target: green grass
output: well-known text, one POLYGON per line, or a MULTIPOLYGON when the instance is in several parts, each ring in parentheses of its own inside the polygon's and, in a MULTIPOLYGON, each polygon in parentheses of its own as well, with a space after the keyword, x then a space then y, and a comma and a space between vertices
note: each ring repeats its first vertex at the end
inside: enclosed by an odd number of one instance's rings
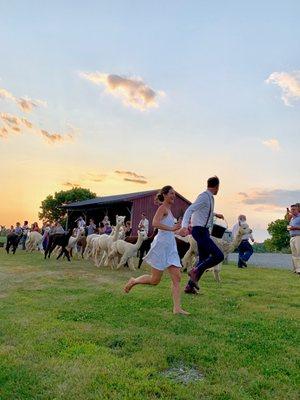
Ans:
POLYGON ((0 248, 0 400, 37 399, 89 400, 190 399, 239 400, 246 399, 299 400, 299 278, 287 271, 252 268, 239 270, 231 265, 222 269, 222 284, 218 287, 210 273, 205 274, 202 285, 203 295, 196 297, 183 296, 183 306, 193 314, 189 317, 173 316, 171 310, 170 282, 167 275, 158 287, 137 287, 128 295, 123 294, 122 287, 132 273, 128 271, 114 271, 96 268, 86 261, 43 260, 41 254, 27 254, 19 250, 15 256, 7 254, 0 248), (170 380, 162 371, 177 365, 196 368, 204 375, 204 379, 187 385, 170 380))

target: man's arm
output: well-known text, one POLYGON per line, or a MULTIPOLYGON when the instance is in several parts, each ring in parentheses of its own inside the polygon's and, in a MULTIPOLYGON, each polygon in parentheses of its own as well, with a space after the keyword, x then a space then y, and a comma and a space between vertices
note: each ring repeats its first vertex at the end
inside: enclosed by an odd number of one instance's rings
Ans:
POLYGON ((183 217, 182 224, 182 228, 188 228, 189 222, 192 214, 196 211, 202 208, 203 208, 206 203, 206 200, 205 197, 209 200, 210 200, 207 195, 204 197, 203 193, 197 197, 197 198, 194 203, 191 204, 186 210, 183 217))

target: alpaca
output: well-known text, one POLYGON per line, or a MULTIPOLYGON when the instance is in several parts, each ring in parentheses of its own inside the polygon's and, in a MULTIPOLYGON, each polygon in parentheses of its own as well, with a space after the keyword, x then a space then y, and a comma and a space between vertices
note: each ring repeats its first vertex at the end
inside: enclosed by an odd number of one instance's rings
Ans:
POLYGON ((92 253, 94 244, 94 240, 95 240, 100 237, 100 234, 91 234, 86 237, 86 242, 85 249, 83 253, 83 258, 87 260, 92 256, 92 253))
POLYGON ((85 236, 85 229, 86 228, 82 227, 75 230, 76 237, 72 235, 69 239, 68 245, 67 245, 66 249, 71 253, 75 252, 74 253, 74 254, 78 252, 77 248, 77 244, 80 239, 84 236, 85 236))
POLYGON ((8 255, 11 247, 12 247, 12 253, 15 254, 17 248, 20 240, 22 236, 23 235, 18 235, 14 233, 9 233, 7 234, 6 243, 6 251, 8 255))
POLYGON ((111 260, 120 255, 121 257, 116 269, 118 269, 128 263, 130 270, 135 270, 133 258, 137 256, 137 253, 141 246, 143 242, 147 237, 146 231, 138 231, 138 241, 134 244, 122 240, 118 240, 112 244, 110 252, 108 256, 108 260, 111 260))
POLYGON ((68 261, 72 261, 70 259, 69 252, 66 247, 68 246, 69 240, 72 234, 72 229, 70 229, 67 234, 53 234, 49 236, 49 239, 47 247, 44 254, 44 259, 49 258, 50 258, 51 254, 55 248, 56 246, 60 246, 61 250, 57 258, 58 260, 64 253, 68 260, 68 261))
MULTIPOLYGON (((228 242, 227 240, 215 238, 216 237, 211 236, 212 239, 222 252, 226 256, 236 248, 238 247, 241 242, 243 234, 253 233, 252 232, 247 223, 242 223, 239 228, 238 232, 235 238, 232 242, 228 242)), ((182 263, 184 270, 190 270, 195 261, 198 256, 198 252, 197 243, 192 236, 193 235, 189 235, 185 238, 189 241, 190 245, 189 249, 183 258, 182 263)), ((207 270, 207 271, 211 271, 214 273, 215 279, 220 284, 220 272, 222 263, 217 265, 207 270)))
POLYGON ((42 243, 43 237, 40 233, 35 231, 32 231, 28 233, 27 238, 25 244, 26 249, 28 252, 32 252, 37 249, 43 252, 43 248, 42 243))
MULTIPOLYGON (((138 252, 139 256, 138 268, 140 269, 141 265, 142 265, 144 256, 147 254, 150 249, 151 245, 152 242, 158 231, 156 228, 153 233, 144 240, 138 252)), ((134 244, 137 242, 138 238, 138 236, 130 236, 126 238, 125 237, 125 241, 129 243, 134 244)))
POLYGON ((116 216, 116 226, 111 235, 107 235, 105 234, 101 235, 93 241, 93 253, 95 265, 98 267, 102 265, 108 265, 108 255, 111 249, 113 243, 118 240, 119 232, 122 225, 124 224, 125 216, 116 216))

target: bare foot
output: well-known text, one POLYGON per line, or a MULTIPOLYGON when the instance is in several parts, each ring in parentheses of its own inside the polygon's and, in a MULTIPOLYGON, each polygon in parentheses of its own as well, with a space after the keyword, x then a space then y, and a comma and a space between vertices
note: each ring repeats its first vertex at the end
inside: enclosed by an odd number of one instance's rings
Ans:
POLYGON ((180 308, 176 310, 174 309, 173 308, 173 313, 174 315, 178 314, 185 315, 190 315, 190 313, 186 311, 181 308, 180 308))
POLYGON ((125 285, 124 289, 125 293, 129 293, 130 289, 131 290, 135 283, 135 279, 134 278, 130 278, 126 285, 125 285))

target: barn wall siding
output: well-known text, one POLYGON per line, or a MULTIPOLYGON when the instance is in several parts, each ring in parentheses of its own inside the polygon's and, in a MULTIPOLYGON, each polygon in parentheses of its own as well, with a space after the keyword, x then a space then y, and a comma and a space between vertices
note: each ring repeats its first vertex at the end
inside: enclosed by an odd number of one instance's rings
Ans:
MULTIPOLYGON (((141 219, 141 213, 144 212, 146 216, 149 221, 149 233, 152 234, 152 220, 157 209, 158 205, 154 204, 155 195, 143 196, 145 197, 138 198, 133 201, 133 211, 132 215, 133 215, 132 221, 133 235, 137 235, 137 228, 139 223, 141 219)), ((177 218, 182 215, 186 209, 190 204, 190 203, 184 200, 177 196, 176 196, 174 204, 172 208, 173 215, 177 218)))

